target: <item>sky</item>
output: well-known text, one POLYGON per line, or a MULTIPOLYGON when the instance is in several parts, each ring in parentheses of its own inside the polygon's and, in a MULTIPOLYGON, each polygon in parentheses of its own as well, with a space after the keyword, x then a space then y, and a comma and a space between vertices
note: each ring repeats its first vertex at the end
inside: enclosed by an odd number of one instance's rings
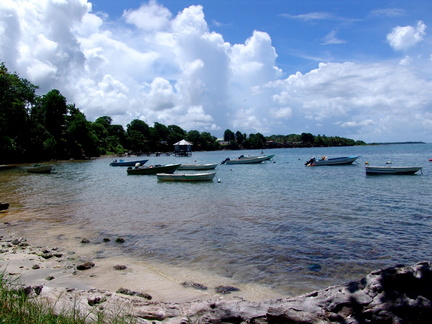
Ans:
POLYGON ((261 132, 264 136, 309 133, 316 135, 337 136, 372 142, 419 141, 432 143, 432 1, 428 0, 200 0, 0 0, 0 59, 9 70, 39 86, 38 95, 57 88, 70 104, 75 104, 91 122, 102 116, 110 116, 115 124, 128 125, 133 119, 141 119, 151 126, 156 122, 166 125, 177 125, 188 131, 208 132, 217 137, 222 137, 226 129, 248 134, 261 132))

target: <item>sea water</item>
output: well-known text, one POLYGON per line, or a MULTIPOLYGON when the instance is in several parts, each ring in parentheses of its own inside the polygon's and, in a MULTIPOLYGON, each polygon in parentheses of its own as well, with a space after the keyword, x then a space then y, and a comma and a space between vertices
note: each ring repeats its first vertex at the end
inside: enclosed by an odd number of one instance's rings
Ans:
MULTIPOLYGON (((158 182, 155 175, 127 175, 126 167, 110 167, 111 158, 100 158, 88 161, 71 161, 54 163, 54 173, 46 175, 26 173, 25 166, 0 172, 0 199, 11 204, 10 210, 0 216, 63 226, 79 226, 85 234, 89 230, 101 237, 125 237, 121 251, 109 253, 123 253, 135 258, 213 274, 231 279, 236 282, 262 285, 284 294, 298 294, 360 278, 373 270, 400 264, 410 265, 420 261, 431 261, 432 185, 432 144, 406 144, 350 147, 279 149, 265 150, 265 154, 276 154, 272 161, 259 164, 243 165, 217 165, 215 178, 212 182, 182 183, 158 182), (423 166, 422 173, 408 176, 366 176, 364 165, 386 165, 386 163, 402 166, 423 166), (312 157, 333 156, 361 155, 354 165, 307 167, 303 164, 312 157)), ((258 155, 260 151, 240 151, 193 152, 192 157, 150 156, 147 164, 186 163, 219 163, 228 157, 234 158, 240 155, 258 155)))

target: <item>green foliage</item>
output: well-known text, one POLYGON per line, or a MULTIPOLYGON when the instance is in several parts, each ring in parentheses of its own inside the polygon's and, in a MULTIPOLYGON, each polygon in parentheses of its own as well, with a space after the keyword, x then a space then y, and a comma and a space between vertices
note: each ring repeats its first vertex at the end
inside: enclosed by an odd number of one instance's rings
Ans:
POLYGON ((235 135, 231 130, 227 129, 226 131, 225 129, 224 136, 224 141, 227 142, 235 141, 235 135))
POLYGON ((29 120, 28 111, 35 102, 36 98, 35 91, 37 87, 33 85, 25 79, 21 79, 18 75, 9 73, 4 63, 0 63, 0 146, 2 155, 6 156, 13 160, 22 159, 25 155, 28 144, 29 120))

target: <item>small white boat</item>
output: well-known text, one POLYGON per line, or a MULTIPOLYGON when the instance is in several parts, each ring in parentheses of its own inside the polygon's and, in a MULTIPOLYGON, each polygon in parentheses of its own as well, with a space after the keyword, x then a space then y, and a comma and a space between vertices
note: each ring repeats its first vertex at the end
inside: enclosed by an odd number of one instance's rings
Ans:
POLYGON ((246 156, 241 155, 241 156, 237 158, 232 160, 228 158, 221 162, 221 164, 255 164, 260 163, 264 161, 267 161, 274 157, 274 155, 270 155, 250 156, 246 156))
POLYGON ((328 158, 324 156, 320 159, 313 158, 305 163, 306 166, 316 166, 337 165, 344 165, 351 164, 357 160, 360 156, 348 156, 342 157, 328 158))
POLYGON ((407 175, 414 174, 419 171, 422 170, 422 167, 399 166, 398 166, 365 166, 366 174, 373 175, 380 175, 384 174, 395 175, 407 175))
POLYGON ((140 165, 144 165, 149 160, 141 160, 129 161, 125 161, 121 159, 119 160, 115 160, 110 163, 110 166, 135 166, 138 162, 140 165))
POLYGON ((153 175, 159 173, 169 173, 171 174, 175 172, 180 165, 181 164, 169 164, 165 165, 156 165, 142 166, 128 167, 127 170, 127 174, 136 175, 149 175, 149 174, 153 175))
POLYGON ((216 168, 218 164, 216 163, 212 163, 214 164, 181 164, 178 170, 212 170, 216 168))
POLYGON ((41 165, 37 164, 32 167, 27 168, 27 172, 32 173, 50 173, 52 170, 52 165, 41 165))
POLYGON ((204 172, 202 173, 176 173, 172 174, 164 173, 157 173, 156 175, 158 180, 161 181, 212 181, 216 174, 216 172, 204 172))

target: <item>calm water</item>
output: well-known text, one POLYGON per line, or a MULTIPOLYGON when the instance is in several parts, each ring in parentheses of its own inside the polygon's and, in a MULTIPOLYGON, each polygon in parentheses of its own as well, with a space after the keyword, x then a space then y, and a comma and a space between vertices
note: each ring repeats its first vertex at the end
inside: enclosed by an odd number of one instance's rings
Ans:
MULTIPOLYGON (((126 237, 123 252, 135 257, 222 275, 243 283, 253 282, 267 286, 285 294, 296 294, 360 278, 372 270, 399 264, 412 264, 423 260, 432 261, 432 200, 431 196, 432 180, 432 144, 419 145, 399 145, 359 147, 267 150, 266 154, 275 154, 274 162, 255 165, 219 165, 214 182, 198 183, 159 183, 155 176, 128 176, 124 167, 109 167, 110 158, 100 158, 92 161, 57 163, 53 175, 28 174, 21 168, 0 173, 0 199, 11 203, 13 207, 6 213, 1 213, 0 217, 28 218, 64 225, 80 225, 83 231, 91 229, 102 237, 109 235, 126 237), (366 161, 371 165, 385 165, 386 161, 392 161, 394 165, 414 165, 423 167, 423 174, 411 176, 365 176, 364 165, 366 161), (358 164, 345 166, 305 167, 303 163, 313 157, 324 156, 359 155, 358 164)), ((214 163, 243 154, 257 155, 260 151, 220 152, 194 152, 192 157, 150 157, 148 164, 182 163, 214 163)))

